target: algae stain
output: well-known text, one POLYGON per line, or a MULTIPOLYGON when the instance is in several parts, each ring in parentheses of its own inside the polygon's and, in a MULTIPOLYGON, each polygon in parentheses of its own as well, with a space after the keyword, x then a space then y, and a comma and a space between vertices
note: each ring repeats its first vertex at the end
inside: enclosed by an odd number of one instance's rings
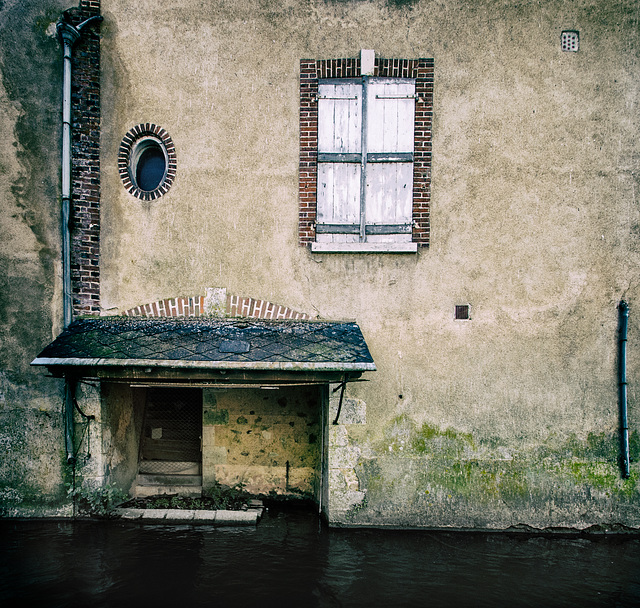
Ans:
POLYGON ((450 427, 443 431, 434 426, 424 423, 418 432, 412 437, 411 444, 412 452, 422 455, 433 453, 441 453, 452 457, 456 457, 468 450, 475 450, 476 446, 471 434, 459 432, 450 427))
POLYGON ((203 415, 203 423, 206 425, 226 425, 229 421, 229 415, 228 410, 204 410, 203 415))
POLYGON ((638 462, 640 459, 640 434, 636 431, 632 431, 629 436, 629 448, 630 458, 632 462, 638 462))
MULTIPOLYGON (((448 495, 485 505, 496 500, 509 504, 549 499, 550 494, 582 494, 588 488, 619 498, 633 499, 640 490, 639 481, 640 470, 632 469, 630 479, 621 479, 618 463, 619 449, 618 433, 592 432, 582 439, 574 434, 568 437, 550 436, 533 449, 526 449, 511 445, 507 447, 497 438, 476 442, 472 435, 452 428, 442 429, 427 423, 418 427, 408 416, 403 415, 393 419, 385 429, 384 438, 378 446, 380 457, 391 459, 385 467, 370 467, 364 476, 365 486, 373 498, 388 501, 391 494, 406 497, 413 494, 415 500, 439 500, 433 497, 448 495)), ((638 433, 634 431, 629 438, 632 461, 637 461, 640 445, 638 433)))
POLYGON ((574 434, 570 435, 566 442, 566 450, 571 453, 574 457, 584 459, 594 459, 611 461, 615 461, 617 457, 619 446, 619 442, 616 436, 611 434, 590 432, 584 440, 580 439, 574 434))

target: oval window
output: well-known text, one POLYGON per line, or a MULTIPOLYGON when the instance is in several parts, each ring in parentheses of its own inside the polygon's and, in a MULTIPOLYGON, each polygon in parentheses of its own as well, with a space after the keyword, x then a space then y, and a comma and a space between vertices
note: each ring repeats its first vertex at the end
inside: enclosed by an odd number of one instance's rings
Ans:
POLYGON ((155 190, 162 183, 166 170, 166 160, 164 152, 156 142, 149 144, 140 154, 135 167, 136 184, 141 191, 149 192, 155 190))
POLYGON ((135 126, 124 138, 120 147, 118 164, 121 178, 125 187, 133 196, 145 200, 154 200, 168 191, 175 177, 176 165, 175 149, 169 135, 161 127, 151 124, 135 126))

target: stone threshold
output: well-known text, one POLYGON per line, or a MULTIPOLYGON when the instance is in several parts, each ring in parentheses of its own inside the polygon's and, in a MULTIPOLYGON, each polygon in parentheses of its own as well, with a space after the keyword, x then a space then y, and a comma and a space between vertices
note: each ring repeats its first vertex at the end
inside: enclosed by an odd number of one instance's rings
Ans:
POLYGON ((199 510, 177 509, 153 509, 119 508, 114 509, 114 515, 120 519, 142 523, 192 524, 196 525, 201 524, 220 526, 243 526, 256 525, 263 514, 264 508, 261 501, 251 501, 250 507, 245 510, 199 510))

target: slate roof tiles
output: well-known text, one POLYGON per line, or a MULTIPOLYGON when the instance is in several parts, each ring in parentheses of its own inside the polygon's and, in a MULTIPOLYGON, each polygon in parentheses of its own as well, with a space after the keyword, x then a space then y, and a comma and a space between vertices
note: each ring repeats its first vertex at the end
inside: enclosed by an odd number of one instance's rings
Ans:
POLYGON ((76 320, 33 361, 32 365, 131 365, 155 363, 170 366, 173 361, 178 367, 235 368, 330 369, 375 370, 375 366, 359 327, 353 322, 295 320, 277 321, 259 319, 169 318, 155 319, 123 317, 102 317, 76 320))

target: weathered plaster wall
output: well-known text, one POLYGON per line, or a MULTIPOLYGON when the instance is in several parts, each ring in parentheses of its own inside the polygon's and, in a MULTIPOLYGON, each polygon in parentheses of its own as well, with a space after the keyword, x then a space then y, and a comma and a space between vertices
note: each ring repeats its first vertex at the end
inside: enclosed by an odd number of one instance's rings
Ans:
MULTIPOLYGON (((629 392, 633 455, 638 458, 638 294, 638 6, 633 0, 509 3, 499 0, 426 2, 286 0, 135 2, 103 0, 102 310, 121 310, 164 298, 200 293, 212 284, 326 318, 356 318, 379 366, 368 382, 350 387, 347 396, 366 417, 331 428, 329 463, 335 523, 499 527, 522 523, 535 526, 610 523, 640 525, 637 462, 628 481, 620 480, 617 464, 616 340, 618 300, 630 301, 629 392), (434 57, 436 65, 434 119, 431 247, 415 256, 313 255, 297 245, 298 70, 300 58, 355 57, 363 47, 386 57, 434 57), (168 195, 146 204, 127 195, 120 182, 115 161, 120 140, 133 125, 149 120, 166 128, 176 145, 179 172, 168 195), (559 40, 562 29, 580 30, 580 53, 561 53, 559 40), (453 321, 453 305, 471 303, 471 321, 453 321)), ((59 330, 59 108, 61 60, 53 25, 67 4, 7 0, 0 5, 0 122, 4 136, 0 144, 0 340, 0 439, 7 455, 0 466, 2 506, 61 499, 64 491, 61 385, 27 364, 59 330)), ((106 435, 104 468, 113 449, 106 435)))
POLYGON ((510 3, 261 2, 148 3, 103 2, 104 95, 103 200, 103 305, 120 309, 221 284, 238 293, 267 298, 327 318, 357 318, 379 368, 368 383, 349 389, 349 396, 366 402, 366 424, 345 426, 335 445, 358 447, 350 488, 367 496, 344 522, 410 525, 505 526, 521 522, 533 525, 582 525, 612 521, 638 525, 637 470, 623 483, 617 470, 616 303, 623 297, 631 301, 630 352, 630 420, 637 431, 637 365, 633 340, 639 326, 632 306, 638 290, 637 191, 638 11, 634 2, 510 3), (360 48, 371 48, 384 57, 434 57, 436 67, 431 247, 417 256, 314 255, 296 246, 298 122, 298 59, 356 56, 360 48), (119 141, 131 125, 150 120, 167 128, 177 147, 178 173, 169 195, 151 204, 135 200, 122 189, 114 162, 119 141), (561 53, 559 41, 562 29, 580 30, 581 52, 561 53), (455 303, 471 303, 472 321, 453 321, 455 303))
POLYGON ((29 368, 29 362, 56 334, 61 322, 59 210, 61 52, 55 34, 55 22, 67 4, 59 1, 8 0, 0 3, 0 173, 0 452, 0 513, 46 505, 55 506, 64 498, 64 445, 62 429, 62 383, 45 377, 45 371, 29 368))
POLYGON ((344 425, 333 439, 335 448, 353 448, 335 522, 366 524, 502 527, 519 523, 537 526, 616 522, 640 526, 637 463, 629 481, 621 481, 616 461, 618 416, 616 388, 617 303, 622 297, 630 301, 629 388, 633 451, 637 455, 638 407, 638 270, 638 5, 631 1, 528 2, 515 4, 497 0, 422 2, 239 1, 155 3, 105 0, 103 91, 103 307, 119 310, 167 297, 198 293, 213 284, 327 318, 355 318, 362 328, 379 370, 365 383, 349 388, 348 396, 366 404, 366 423, 344 425), (380 57, 435 58, 432 212, 432 245, 417 255, 314 255, 297 246, 298 70, 300 58, 356 57, 361 48, 373 48, 380 57), (176 145, 179 172, 169 193, 157 202, 143 203, 126 195, 114 165, 120 140, 131 126, 149 120, 167 129, 176 145), (561 30, 580 30, 580 52, 560 52, 561 30), (454 321, 454 304, 471 303, 471 321, 454 321))
POLYGON ((258 493, 292 494, 317 498, 319 493, 322 436, 320 395, 317 387, 283 387, 271 390, 249 389, 235 389, 225 390, 203 389, 203 486, 207 487, 216 482, 231 486, 241 482, 247 491, 258 493))
POLYGON ((103 383, 101 387, 101 445, 95 447, 102 453, 104 475, 108 483, 114 483, 125 491, 130 491, 138 472, 138 460, 145 405, 145 389, 131 387, 125 384, 111 383, 103 383))

